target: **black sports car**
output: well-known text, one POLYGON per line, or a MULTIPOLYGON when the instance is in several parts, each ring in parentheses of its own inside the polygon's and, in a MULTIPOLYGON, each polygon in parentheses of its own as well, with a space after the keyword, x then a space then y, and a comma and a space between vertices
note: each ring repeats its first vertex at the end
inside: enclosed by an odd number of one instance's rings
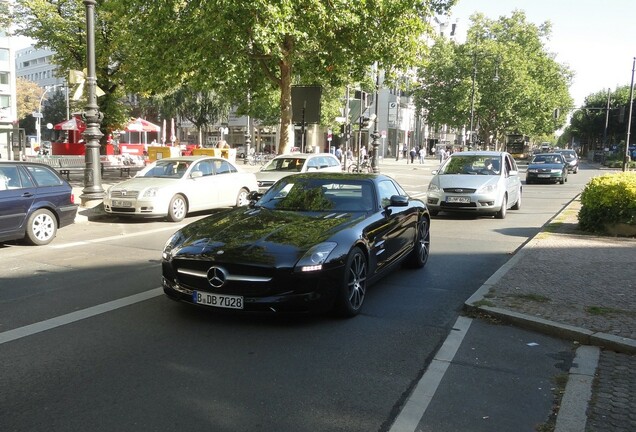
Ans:
POLYGON ((221 308, 257 311, 304 311, 334 309, 344 316, 354 316, 360 311, 369 285, 401 262, 415 268, 422 268, 428 260, 430 241, 430 216, 425 204, 419 200, 410 198, 394 179, 380 174, 320 173, 296 174, 279 180, 263 196, 253 191, 250 206, 220 212, 192 223, 177 232, 168 240, 162 255, 162 282, 165 294, 175 300, 221 308))

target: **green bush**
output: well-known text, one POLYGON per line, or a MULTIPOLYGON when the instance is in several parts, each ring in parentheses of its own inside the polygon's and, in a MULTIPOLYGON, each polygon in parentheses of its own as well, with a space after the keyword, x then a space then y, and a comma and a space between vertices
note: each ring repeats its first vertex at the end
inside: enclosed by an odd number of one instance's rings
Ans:
POLYGON ((581 208, 578 215, 580 228, 586 231, 597 232, 605 232, 605 224, 619 223, 636 224, 636 172, 619 172, 593 178, 585 187, 581 196, 581 208))

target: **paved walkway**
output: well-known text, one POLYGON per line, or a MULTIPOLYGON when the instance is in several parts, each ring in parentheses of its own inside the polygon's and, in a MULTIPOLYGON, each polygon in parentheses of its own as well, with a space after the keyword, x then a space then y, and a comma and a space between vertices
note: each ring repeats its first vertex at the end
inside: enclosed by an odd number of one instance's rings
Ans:
POLYGON ((627 431, 636 431, 636 239, 589 235, 577 230, 580 201, 574 200, 546 229, 531 240, 466 302, 467 310, 476 310, 523 327, 579 342, 582 346, 578 351, 559 411, 556 432, 627 431), (579 357, 579 351, 585 348, 595 350, 598 354, 579 357), (591 365, 590 372, 581 372, 581 365, 591 365))

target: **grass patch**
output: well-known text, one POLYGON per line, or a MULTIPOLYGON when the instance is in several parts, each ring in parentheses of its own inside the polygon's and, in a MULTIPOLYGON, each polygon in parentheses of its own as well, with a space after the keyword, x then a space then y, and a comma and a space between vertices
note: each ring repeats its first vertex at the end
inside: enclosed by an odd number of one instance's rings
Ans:
POLYGON ((586 312, 592 315, 601 316, 611 315, 616 314, 633 314, 633 312, 623 310, 614 308, 598 306, 586 306, 586 312))
POLYGON ((494 307, 496 306, 493 302, 483 299, 472 304, 473 306, 478 307, 486 306, 489 307, 494 307))
POLYGON ((518 299, 536 302, 539 303, 546 303, 550 302, 550 298, 547 297, 539 294, 530 293, 528 294, 514 294, 510 296, 518 299))

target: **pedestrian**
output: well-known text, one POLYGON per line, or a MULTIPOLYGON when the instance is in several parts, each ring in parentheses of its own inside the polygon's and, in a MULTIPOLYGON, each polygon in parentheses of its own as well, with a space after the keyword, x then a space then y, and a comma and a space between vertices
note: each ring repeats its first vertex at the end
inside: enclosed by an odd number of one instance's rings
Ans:
POLYGON ((442 163, 446 158, 445 149, 442 147, 440 147, 438 154, 439 162, 442 163))
POLYGON ((335 155, 341 162, 342 155, 342 151, 340 147, 341 146, 338 146, 335 151, 335 155))
POLYGON ((415 148, 412 147, 409 154, 410 154, 410 161, 412 165, 414 163, 414 159, 416 155, 416 152, 415 148))
POLYGON ((418 155, 419 163, 422 164, 424 163, 425 153, 425 149, 423 148, 419 148, 418 151, 418 155))
POLYGON ((404 143, 402 151, 403 155, 403 158, 406 159, 407 157, 408 147, 406 143, 404 143))

